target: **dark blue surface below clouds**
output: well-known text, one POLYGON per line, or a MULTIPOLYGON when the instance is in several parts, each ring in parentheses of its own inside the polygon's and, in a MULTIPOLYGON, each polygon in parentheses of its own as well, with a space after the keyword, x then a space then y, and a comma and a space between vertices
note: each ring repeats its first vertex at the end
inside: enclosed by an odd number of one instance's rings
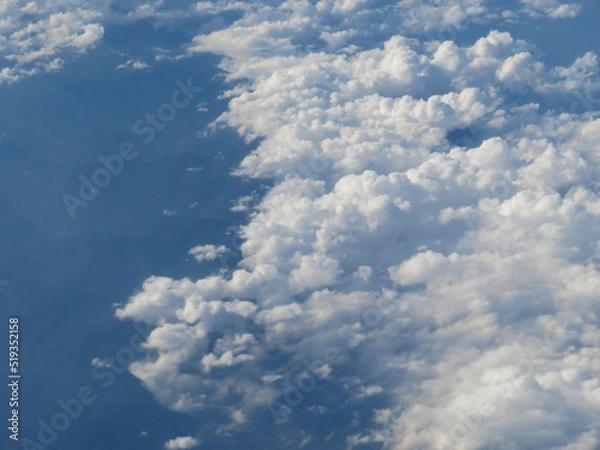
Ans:
MULTIPOLYGON (((206 125, 221 113, 226 103, 216 98, 224 87, 216 69, 217 57, 208 56, 157 65, 150 73, 113 70, 123 60, 103 44, 58 74, 29 78, 16 85, 0 87, 0 236, 0 279, 8 281, 0 294, 3 317, 13 314, 21 317, 21 438, 38 439, 39 419, 49 422, 53 414, 61 410, 56 400, 74 398, 82 386, 89 385, 98 397, 49 448, 128 449, 156 448, 175 434, 198 427, 199 418, 173 413, 161 407, 128 371, 118 374, 107 389, 101 384, 108 379, 93 379, 90 355, 113 358, 136 332, 131 323, 114 321, 113 303, 124 301, 152 274, 199 277, 220 267, 219 261, 201 266, 186 252, 195 245, 207 243, 231 245, 233 233, 229 226, 243 220, 245 214, 228 211, 237 197, 260 186, 228 176, 230 170, 249 149, 230 131, 221 131, 208 138, 199 137, 206 125), (63 193, 77 195, 80 174, 88 178, 102 166, 97 157, 116 154, 122 142, 133 142, 139 152, 85 208, 76 208, 76 217, 71 219, 61 200, 63 193), (186 84, 188 78, 203 91, 187 106, 177 111, 177 116, 148 145, 132 132, 133 123, 169 100, 178 79, 186 84), (199 103, 206 103, 204 112, 195 109, 199 103), (139 435, 145 429, 148 438, 139 435)), ((108 30, 105 41, 118 45, 119 35, 139 35, 140 30, 108 30)), ((233 253, 227 263, 234 264, 238 254, 233 253)))

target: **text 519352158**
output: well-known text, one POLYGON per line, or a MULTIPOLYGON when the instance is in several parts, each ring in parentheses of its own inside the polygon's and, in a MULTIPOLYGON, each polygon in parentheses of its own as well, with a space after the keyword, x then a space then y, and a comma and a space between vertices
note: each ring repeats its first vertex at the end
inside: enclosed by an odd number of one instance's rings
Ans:
POLYGON ((19 382, 21 376, 19 370, 19 320, 16 316, 9 319, 9 338, 8 342, 9 346, 8 353, 9 359, 8 364, 9 368, 8 385, 10 389, 9 404, 9 415, 8 422, 9 438, 18 441, 19 437, 19 382))

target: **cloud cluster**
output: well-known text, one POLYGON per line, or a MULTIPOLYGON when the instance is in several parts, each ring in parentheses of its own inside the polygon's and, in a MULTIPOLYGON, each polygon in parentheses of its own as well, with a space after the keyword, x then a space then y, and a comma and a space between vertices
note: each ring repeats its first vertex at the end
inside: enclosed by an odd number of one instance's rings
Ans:
POLYGON ((58 1, 33 1, 7 0, 0 5, 0 55, 7 63, 0 71, 0 84, 14 82, 24 77, 57 70, 64 65, 64 55, 84 53, 100 41, 105 31, 101 23, 102 15, 100 11, 85 6, 85 2, 72 0, 58 1))
MULTIPOLYGON (((149 20, 157 27, 173 28, 184 22, 201 18, 205 22, 200 29, 204 31, 188 46, 191 53, 202 48, 230 56, 236 51, 240 61, 244 55, 258 55, 266 51, 289 54, 315 40, 329 50, 336 50, 351 44, 361 46, 374 44, 373 38, 402 33, 441 40, 447 37, 453 38, 459 30, 465 29, 471 24, 482 24, 497 20, 513 22, 522 18, 535 18, 568 19, 576 17, 581 11, 580 5, 573 3, 562 3, 557 0, 520 0, 519 9, 505 10, 501 3, 482 0, 464 0, 457 2, 451 0, 427 1, 406 0, 399 2, 377 2, 373 0, 321 0, 313 4, 307 1, 254 1, 244 2, 227 0, 209 1, 186 0, 178 2, 132 0, 117 2, 102 0, 91 3, 84 0, 6 0, 0 6, 0 56, 8 62, 0 71, 0 83, 14 82, 24 77, 61 69, 68 58, 93 48, 103 37, 104 25, 134 23, 141 20, 149 20), (244 13, 244 17, 228 27, 221 15, 228 12, 244 13), (293 34, 300 40, 293 43, 288 40, 293 34)), ((178 48, 168 49, 157 49, 156 60, 182 58, 178 48)), ((149 68, 148 62, 132 59, 120 65, 116 69, 139 70, 149 68)))
POLYGON ((522 11, 532 18, 537 18, 546 16, 552 19, 562 19, 575 17, 581 12, 581 5, 574 3, 562 3, 557 0, 520 0, 523 6, 522 11))
MULTIPOLYGON (((344 389, 355 408, 364 408, 369 419, 346 436, 349 447, 377 441, 390 449, 533 449, 592 450, 600 446, 598 370, 600 366, 597 295, 600 289, 600 193, 595 183, 600 177, 600 121, 594 113, 569 114, 572 89, 597 89, 597 59, 593 53, 577 56, 569 67, 547 67, 534 45, 495 29, 469 44, 414 37, 413 29, 421 14, 431 19, 431 30, 477 20, 494 21, 492 7, 483 2, 400 2, 400 7, 368 8, 370 1, 321 0, 315 4, 299 0, 253 8, 231 26, 197 36, 189 46, 189 53, 210 51, 226 56, 221 64, 231 82, 229 108, 213 124, 232 128, 257 147, 235 170, 239 176, 273 179, 274 184, 240 228, 242 259, 237 268, 196 280, 153 277, 116 312, 118 318, 145 322, 156 326, 145 344, 148 356, 128 367, 165 406, 184 413, 211 407, 226 413, 234 426, 244 426, 250 411, 268 406, 290 389, 284 381, 287 365, 322 359, 327 348, 343 349, 339 365, 319 363, 317 370, 327 382, 344 389), (543 109, 542 97, 564 106, 565 112, 543 109), (369 402, 383 392, 387 398, 376 409, 369 402), (387 13, 384 22, 373 22, 373 14, 387 13), (382 27, 358 30, 362 21, 382 27), (402 14, 409 7, 414 17, 402 14)), ((522 1, 522 6, 552 17, 569 16, 557 2, 522 1)), ((217 258, 221 247, 201 246, 191 252, 201 259, 217 258)))

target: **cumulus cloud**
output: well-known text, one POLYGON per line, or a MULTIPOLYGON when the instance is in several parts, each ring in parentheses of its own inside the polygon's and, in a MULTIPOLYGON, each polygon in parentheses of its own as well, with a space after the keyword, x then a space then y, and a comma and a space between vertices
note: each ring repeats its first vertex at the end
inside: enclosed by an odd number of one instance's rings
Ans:
POLYGON ((189 437, 179 437, 172 439, 168 441, 164 444, 164 448, 168 450, 178 450, 194 448, 200 445, 200 443, 197 439, 187 436, 189 437))
POLYGON ((250 208, 250 204, 254 202, 256 200, 255 195, 249 195, 247 196, 243 196, 238 199, 237 200, 235 204, 230 209, 231 211, 236 212, 241 212, 248 211, 250 208))
MULTIPOLYGON (((600 399, 596 373, 600 364, 597 293, 600 286, 599 192, 593 183, 600 178, 600 120, 595 113, 574 114, 570 110, 572 89, 597 86, 595 54, 577 55, 568 67, 548 67, 535 45, 495 29, 467 44, 432 38, 413 29, 421 14, 431 18, 431 31, 495 19, 485 2, 408 2, 368 9, 372 2, 320 1, 315 4, 301 1, 253 7, 230 26, 195 37, 188 53, 211 51, 224 56, 221 66, 232 84, 228 109, 214 122, 214 127, 231 127, 256 148, 237 167, 236 175, 273 180, 273 186, 253 208, 247 223, 240 228, 242 260, 236 268, 195 280, 152 277, 116 313, 119 318, 146 322, 156 327, 145 344, 149 355, 128 367, 161 402, 173 410, 189 412, 234 405, 245 417, 258 408, 267 409, 289 392, 286 367, 309 362, 315 376, 347 392, 346 401, 332 407, 364 408, 354 430, 345 435, 349 447, 376 442, 390 449, 448 448, 595 449, 600 441, 596 413, 600 399), (540 100, 550 98, 565 110, 544 110, 540 100), (335 349, 340 356, 326 361, 325 350, 335 349), (364 23, 381 23, 379 30, 359 27, 364 23), (375 16, 386 13, 386 20, 373 22, 375 16)), ((521 2, 552 17, 556 2, 521 2)), ((194 254, 202 260, 218 257, 220 247, 203 246, 194 254)))
POLYGON ((60 69, 63 65, 65 55, 84 53, 95 46, 103 37, 104 29, 101 23, 102 13, 98 10, 87 8, 83 2, 51 2, 47 1, 27 2, 12 0, 3 3, 0 9, 0 54, 9 64, 0 71, 0 83, 17 81, 24 77, 60 69))
POLYGON ((189 250, 189 254, 193 256, 198 262, 209 261, 213 260, 226 253, 227 253, 228 249, 223 245, 218 246, 210 245, 197 246, 189 250))
POLYGON ((581 10, 581 5, 577 3, 562 3, 557 0, 520 0, 522 7, 522 11, 529 16, 535 18, 542 16, 546 16, 552 19, 558 19, 573 18, 577 16, 581 10))
MULTIPOLYGON (((241 2, 198 2, 190 0, 182 0, 175 5, 171 2, 158 1, 132 0, 117 3, 109 0, 98 0, 91 2, 84 0, 4 0, 0 6, 0 56, 5 63, 0 69, 0 84, 16 82, 26 77, 61 70, 66 62, 94 48, 103 39, 105 25, 121 25, 149 19, 158 27, 172 26, 192 17, 200 18, 228 11, 249 9, 249 5, 241 2)), ((144 60, 132 59, 116 67, 120 70, 147 70, 150 66, 144 60)))
POLYGON ((130 59, 124 63, 117 66, 116 69, 119 70, 144 70, 149 68, 150 67, 145 61, 138 59, 130 59))
MULTIPOLYGON (((184 0, 177 3, 162 1, 131 0, 116 4, 108 0, 98 0, 92 5, 83 0, 9 0, 0 5, 0 56, 11 63, 0 70, 0 83, 14 82, 25 77, 61 69, 67 59, 90 50, 102 39, 106 25, 134 23, 141 20, 151 20, 155 27, 176 28, 181 22, 195 18, 203 21, 201 32, 188 47, 187 55, 206 50, 231 56, 236 53, 240 62, 244 54, 259 54, 267 50, 272 54, 290 54, 310 36, 317 39, 317 44, 331 51, 374 45, 373 35, 390 36, 403 33, 428 40, 452 40, 457 33, 473 24, 483 24, 499 19, 513 21, 521 17, 536 18, 566 19, 575 17, 582 11, 579 3, 564 3, 557 0, 520 0, 520 8, 516 10, 503 10, 501 3, 482 0, 463 0, 459 2, 450 0, 426 1, 376 2, 372 0, 320 0, 314 4, 304 1, 242 2, 230 0, 206 1, 184 0), (221 15, 230 12, 244 13, 243 17, 229 27, 221 15), (289 40, 291 35, 302 36, 300 41, 293 43, 289 40), (270 15, 270 20, 262 20, 270 15)), ((157 49, 156 60, 179 59, 186 56, 177 48, 157 49)), ((145 61, 133 59, 119 65, 116 69, 143 70, 150 68, 145 61)))

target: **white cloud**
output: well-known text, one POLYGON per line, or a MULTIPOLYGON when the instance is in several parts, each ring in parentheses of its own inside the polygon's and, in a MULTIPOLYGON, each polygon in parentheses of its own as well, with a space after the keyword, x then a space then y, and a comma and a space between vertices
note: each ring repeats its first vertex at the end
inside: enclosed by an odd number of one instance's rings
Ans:
MULTIPOLYGON (((142 20, 151 20, 156 27, 175 27, 185 20, 204 18, 205 22, 200 29, 203 34, 197 36, 188 48, 188 52, 210 51, 236 57, 240 62, 244 55, 258 54, 267 49, 271 55, 291 55, 297 47, 285 35, 307 36, 312 34, 319 37, 329 50, 344 49, 351 52, 364 45, 371 45, 373 32, 389 36, 405 33, 429 40, 453 40, 457 34, 472 24, 478 25, 502 18, 512 22, 521 18, 537 18, 566 19, 575 17, 582 11, 579 3, 563 3, 557 0, 520 0, 520 10, 502 12, 500 3, 483 0, 464 0, 458 3, 452 0, 428 1, 406 0, 399 2, 375 2, 371 0, 320 0, 313 5, 306 1, 242 2, 229 0, 201 1, 186 0, 176 4, 159 0, 133 0, 116 5, 108 0, 98 0, 91 9, 89 2, 81 0, 11 0, 3 2, 0 12, 0 54, 11 64, 0 71, 0 82, 13 82, 25 77, 60 69, 66 58, 93 48, 102 39, 105 25, 133 23, 142 20), (229 27, 221 14, 233 11, 244 13, 244 17, 229 27)), ((172 59, 176 60, 186 57, 177 48, 157 49, 156 60, 172 59)), ((146 61, 131 59, 117 66, 118 69, 145 70, 150 67, 146 61)))
MULTIPOLYGON (((242 258, 239 267, 194 281, 152 277, 117 313, 118 318, 144 321, 157 327, 147 340, 148 356, 130 369, 164 405, 182 412, 233 405, 246 416, 285 394, 285 367, 273 369, 273 356, 291 365, 315 358, 317 351, 334 347, 340 350, 340 366, 317 358, 322 380, 351 389, 348 400, 357 409, 385 393, 387 406, 362 413, 356 430, 346 436, 349 446, 378 441, 390 449, 444 448, 595 449, 600 441, 596 413, 600 400, 596 374, 600 364, 597 293, 600 286, 598 221, 600 198, 592 183, 600 178, 600 121, 593 115, 544 110, 534 101, 544 95, 569 110, 571 89, 595 84, 597 62, 593 54, 581 55, 570 67, 547 67, 534 45, 495 29, 466 46, 427 38, 412 29, 420 14, 428 14, 433 32, 493 18, 483 2, 464 2, 456 8, 449 2, 401 2, 400 8, 388 8, 383 35, 377 45, 351 46, 359 34, 375 39, 370 28, 358 29, 384 10, 368 10, 363 2, 320 1, 315 4, 301 1, 254 8, 231 26, 195 37, 189 52, 211 51, 226 56, 221 64, 234 86, 225 94, 230 106, 214 125, 231 127, 257 148, 237 167, 237 175, 272 179, 273 185, 240 229, 242 258), (338 25, 325 28, 325 42, 314 50, 305 45, 307 36, 323 35, 316 28, 331 20, 338 25), (473 133, 475 143, 449 137, 455 132, 473 133)), ((219 247, 203 246, 196 254, 216 258, 219 247)), ((546 3, 527 2, 528 7, 545 10, 546 3)))
POLYGON ((64 2, 30 2, 20 7, 21 1, 5 1, 0 11, 0 54, 9 64, 0 71, 0 82, 13 82, 25 77, 41 73, 54 71, 62 68, 64 55, 84 53, 95 46, 103 37, 104 29, 100 22, 103 14, 96 10, 86 8, 77 2, 66 9, 64 2))
POLYGON ((95 367, 103 368, 107 368, 111 367, 111 365, 108 361, 98 358, 94 358, 91 363, 92 366, 95 367))
POLYGON ((256 201, 255 195, 250 195, 246 196, 243 196, 238 199, 237 200, 234 206, 230 208, 231 211, 236 212, 244 212, 249 210, 250 208, 250 204, 256 201))
POLYGON ((218 246, 210 245, 197 246, 189 250, 189 254, 194 256, 194 257, 198 262, 209 261, 216 259, 222 255, 228 252, 228 248, 223 245, 218 246))
POLYGON ((148 64, 142 60, 138 59, 130 59, 124 63, 117 66, 116 69, 119 70, 145 70, 151 67, 148 64))
POLYGON ((200 445, 200 443, 197 439, 187 436, 189 437, 178 437, 170 440, 165 443, 164 446, 167 450, 178 450, 194 448, 200 445))
POLYGON ((581 5, 577 3, 562 3, 557 0, 519 0, 522 5, 522 11, 529 16, 533 18, 537 18, 542 16, 546 16, 553 19, 562 19, 573 18, 577 16, 581 10, 581 5))
POLYGON ((202 359, 202 364, 206 372, 210 371, 212 368, 219 367, 231 367, 246 361, 250 361, 255 358, 251 355, 240 355, 234 356, 231 351, 229 351, 218 357, 213 354, 209 354, 205 355, 202 359))

